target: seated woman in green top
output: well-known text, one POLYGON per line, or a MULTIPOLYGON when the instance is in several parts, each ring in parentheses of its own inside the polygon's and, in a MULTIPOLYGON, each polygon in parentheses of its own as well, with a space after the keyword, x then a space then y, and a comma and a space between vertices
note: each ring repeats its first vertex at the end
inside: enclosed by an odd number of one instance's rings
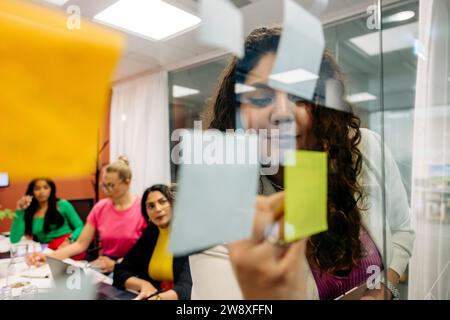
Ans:
MULTIPOLYGON (((48 247, 54 250, 61 246, 64 246, 77 239, 83 228, 83 223, 74 208, 67 200, 59 199, 56 196, 56 188, 55 184, 52 180, 45 178, 39 178, 31 181, 28 186, 25 196, 20 199, 17 203, 16 214, 11 229, 10 239, 12 243, 16 243, 20 241, 24 235, 28 239, 43 243, 48 243, 48 247)), ((84 254, 72 258, 78 259, 82 259, 84 254)))

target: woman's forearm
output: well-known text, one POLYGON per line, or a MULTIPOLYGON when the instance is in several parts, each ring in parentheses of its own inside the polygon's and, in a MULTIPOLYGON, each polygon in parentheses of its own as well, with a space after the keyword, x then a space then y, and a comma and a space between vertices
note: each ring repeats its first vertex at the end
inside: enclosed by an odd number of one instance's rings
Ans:
POLYGON ((139 292, 142 290, 143 286, 151 284, 149 282, 142 279, 140 279, 136 277, 130 277, 125 281, 124 285, 126 289, 135 291, 139 292))
POLYGON ((388 281, 392 283, 395 286, 397 286, 399 282, 401 276, 394 271, 395 270, 389 269, 387 275, 388 281))
MULTIPOLYGON (((389 269, 387 273, 387 280, 395 287, 397 287, 399 282, 400 277, 396 272, 391 269, 389 269)), ((379 296, 379 300, 385 300, 386 298, 389 300, 393 299, 391 291, 388 289, 387 289, 386 285, 383 285, 382 295, 379 296)))
POLYGON ((88 248, 95 235, 96 229, 91 223, 87 223, 84 227, 80 235, 77 240, 73 243, 63 248, 57 250, 53 253, 48 256, 50 256, 62 260, 85 252, 88 248))
MULTIPOLYGON (((392 294, 390 290, 383 284, 381 284, 381 288, 379 289, 373 289, 367 290, 362 299, 367 300, 367 299, 380 300, 386 300, 384 299, 391 300, 392 298, 392 294)), ((387 273, 387 278, 390 283, 396 287, 397 287, 400 277, 394 270, 390 269, 389 269, 387 273)))
POLYGON ((168 290, 158 295, 160 296, 162 300, 178 300, 178 294, 173 290, 168 290))
POLYGON ((86 251, 87 247, 89 247, 77 241, 61 249, 59 249, 49 254, 49 256, 56 259, 63 260, 79 254, 85 251, 86 251))

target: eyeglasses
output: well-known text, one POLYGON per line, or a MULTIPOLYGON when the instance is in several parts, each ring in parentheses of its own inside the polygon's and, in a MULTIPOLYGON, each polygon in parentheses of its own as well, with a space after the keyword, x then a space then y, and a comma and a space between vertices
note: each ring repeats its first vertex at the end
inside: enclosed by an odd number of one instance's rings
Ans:
POLYGON ((102 188, 107 191, 109 191, 114 190, 116 186, 122 183, 123 182, 118 182, 120 183, 101 183, 102 188))

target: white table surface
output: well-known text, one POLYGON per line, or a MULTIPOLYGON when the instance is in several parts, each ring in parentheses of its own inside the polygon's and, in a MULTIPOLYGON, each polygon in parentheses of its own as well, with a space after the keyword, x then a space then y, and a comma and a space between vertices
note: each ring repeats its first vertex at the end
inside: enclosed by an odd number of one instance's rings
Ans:
MULTIPOLYGON (((54 283, 49 266, 46 264, 38 268, 28 266, 23 259, 14 264, 14 267, 9 267, 9 275, 8 280, 6 277, 6 273, 11 259, 0 259, 0 288, 7 284, 7 280, 9 285, 19 282, 27 282, 31 285, 36 286, 39 290, 39 292, 45 292, 54 288, 54 283)), ((70 259, 65 259, 64 262, 68 264, 82 268, 86 273, 92 275, 95 283, 104 282, 102 283, 112 284, 113 279, 98 272, 92 269, 86 268, 87 261, 77 261, 70 259)), ((0 252, 8 252, 10 245, 9 238, 0 239, 0 252)), ((20 296, 22 288, 12 289, 13 297, 20 296)), ((42 253, 49 253, 53 251, 47 248, 42 253)))

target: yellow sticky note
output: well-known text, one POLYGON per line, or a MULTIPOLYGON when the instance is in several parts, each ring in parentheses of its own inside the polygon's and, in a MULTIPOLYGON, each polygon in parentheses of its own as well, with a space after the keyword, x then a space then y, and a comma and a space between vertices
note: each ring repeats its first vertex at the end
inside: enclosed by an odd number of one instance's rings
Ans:
POLYGON ((15 0, 0 0, 0 170, 8 172, 13 180, 24 180, 37 176, 49 176, 55 178, 66 178, 83 176, 93 173, 95 169, 99 134, 107 104, 111 80, 123 47, 123 35, 84 20, 78 26, 70 21, 76 18, 62 11, 55 11, 27 2, 15 0))
POLYGON ((285 224, 284 233, 285 241, 290 242, 311 235, 326 231, 328 227, 327 220, 327 153, 323 152, 309 151, 297 151, 295 154, 295 164, 285 167, 285 224))

